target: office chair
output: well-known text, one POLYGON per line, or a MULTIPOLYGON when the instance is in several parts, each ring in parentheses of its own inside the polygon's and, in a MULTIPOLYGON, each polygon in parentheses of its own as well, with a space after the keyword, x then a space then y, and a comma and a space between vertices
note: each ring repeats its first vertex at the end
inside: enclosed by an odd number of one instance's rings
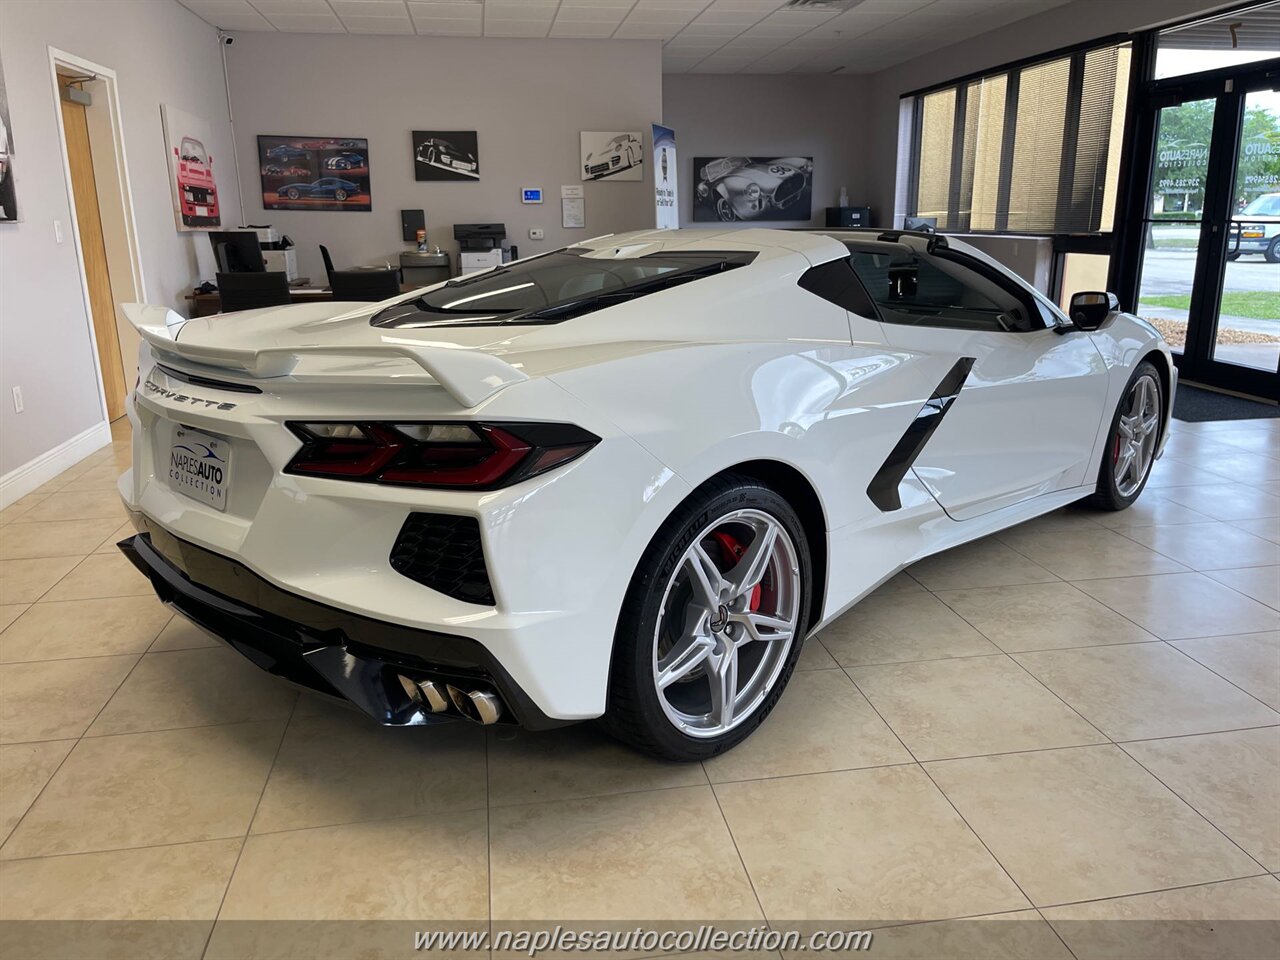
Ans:
POLYGON ((320 243, 319 247, 325 268, 327 277, 330 281, 335 271, 334 265, 328 248, 324 245, 320 243))
POLYGON ((334 301, 381 301, 398 295, 400 291, 398 272, 394 270, 373 269, 375 270, 357 270, 335 271, 330 274, 330 285, 334 301))
POLYGON ((223 313, 271 306, 291 304, 291 296, 286 273, 279 272, 220 273, 216 275, 223 313))

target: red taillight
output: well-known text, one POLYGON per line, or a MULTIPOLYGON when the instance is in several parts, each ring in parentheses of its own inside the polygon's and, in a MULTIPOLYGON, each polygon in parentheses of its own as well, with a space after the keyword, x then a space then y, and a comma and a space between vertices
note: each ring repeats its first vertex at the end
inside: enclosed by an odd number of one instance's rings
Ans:
POLYGON ((544 472, 575 459, 600 441, 595 435, 570 424, 542 423, 480 423, 450 422, 426 423, 349 421, 345 422, 290 422, 286 424, 304 443, 285 469, 287 473, 378 483, 431 487, 487 489, 509 485, 544 472))

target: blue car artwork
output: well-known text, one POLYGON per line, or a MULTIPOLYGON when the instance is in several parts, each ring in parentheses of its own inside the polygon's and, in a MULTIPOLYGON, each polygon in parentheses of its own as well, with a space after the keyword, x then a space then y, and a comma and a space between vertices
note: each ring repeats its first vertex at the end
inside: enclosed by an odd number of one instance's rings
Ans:
POLYGON ((344 201, 360 192, 358 184, 339 178, 323 178, 310 183, 292 183, 281 186, 277 192, 279 198, 294 201, 304 198, 320 198, 344 201))
POLYGON ((354 153, 343 153, 338 155, 327 158, 324 162, 325 169, 338 170, 345 170, 359 168, 365 166, 365 159, 362 155, 354 153))

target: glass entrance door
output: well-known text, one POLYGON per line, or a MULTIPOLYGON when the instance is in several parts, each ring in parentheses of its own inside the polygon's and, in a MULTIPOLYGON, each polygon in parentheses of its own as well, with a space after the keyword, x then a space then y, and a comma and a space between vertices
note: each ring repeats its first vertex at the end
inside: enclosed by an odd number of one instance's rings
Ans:
POLYGON ((1151 160, 1140 216, 1142 249, 1137 261, 1135 312, 1157 325, 1173 350, 1184 379, 1280 400, 1280 72, 1272 65, 1254 65, 1172 85, 1158 80, 1146 94, 1140 126, 1147 134, 1151 160))

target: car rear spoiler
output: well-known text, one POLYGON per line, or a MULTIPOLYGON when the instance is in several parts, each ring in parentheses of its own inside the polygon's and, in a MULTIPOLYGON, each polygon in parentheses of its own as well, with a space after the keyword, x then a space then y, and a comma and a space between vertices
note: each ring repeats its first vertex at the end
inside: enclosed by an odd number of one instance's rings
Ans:
POLYGON ((464 407, 474 407, 506 387, 528 379, 527 374, 498 357, 476 350, 460 347, 425 346, 412 341, 384 336, 375 344, 325 345, 301 345, 245 349, 178 342, 177 335, 188 321, 164 306, 131 303, 122 305, 123 312, 142 338, 162 357, 241 372, 255 378, 266 379, 288 376, 304 357, 360 358, 383 359, 402 357, 413 361, 464 407))

